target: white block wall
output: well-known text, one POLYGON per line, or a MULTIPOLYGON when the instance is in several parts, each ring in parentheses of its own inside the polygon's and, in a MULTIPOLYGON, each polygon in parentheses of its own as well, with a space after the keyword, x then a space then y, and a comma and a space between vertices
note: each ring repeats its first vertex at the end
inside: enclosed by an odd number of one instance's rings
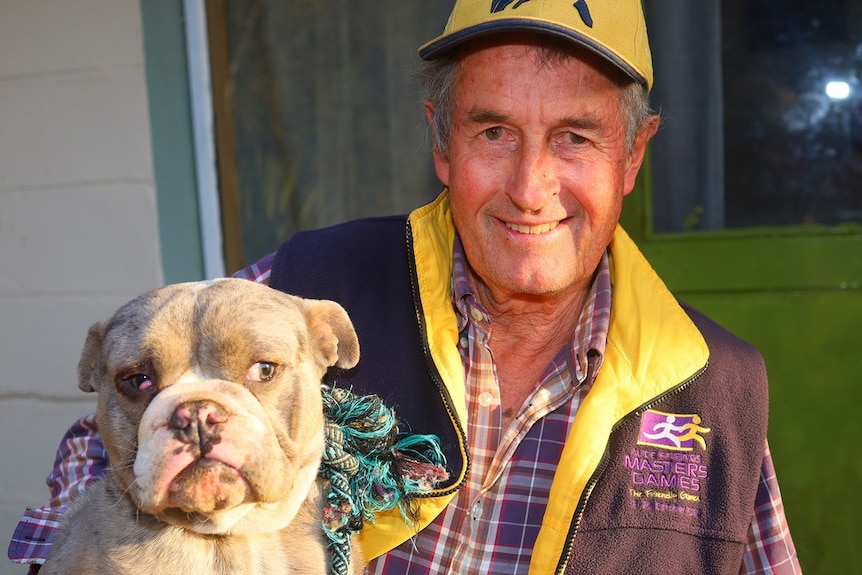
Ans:
POLYGON ((24 509, 47 501, 46 480, 60 436, 77 417, 93 409, 93 398, 78 391, 74 372, 87 328, 132 297, 162 283, 145 77, 141 20, 138 0, 0 0, 0 457, 0 548, 0 575, 27 572, 5 559, 9 538, 24 509))

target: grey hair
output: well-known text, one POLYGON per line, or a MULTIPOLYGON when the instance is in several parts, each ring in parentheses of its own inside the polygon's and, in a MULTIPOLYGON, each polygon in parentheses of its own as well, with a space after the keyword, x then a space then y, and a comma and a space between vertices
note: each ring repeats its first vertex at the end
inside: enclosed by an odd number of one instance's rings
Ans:
MULTIPOLYGON (((414 72, 414 77, 419 85, 424 100, 430 103, 434 111, 433 117, 428 128, 432 146, 444 157, 448 157, 455 97, 461 62, 465 50, 456 50, 451 54, 432 61, 422 61, 414 72)), ((608 75, 620 86, 619 103, 626 125, 626 150, 630 153, 638 132, 647 121, 656 114, 649 103, 648 92, 645 86, 627 77, 623 78, 621 73, 610 65, 594 58, 608 75)), ((573 54, 584 55, 582 50, 556 42, 543 45, 544 50, 543 59, 544 63, 558 61, 573 54)))
POLYGON ((460 51, 456 55, 449 55, 430 61, 423 61, 417 68, 414 75, 422 93, 423 100, 429 102, 435 112, 428 127, 432 147, 445 157, 448 157, 451 132, 452 114, 455 103, 455 86, 458 80, 460 68, 460 51))
POLYGON ((631 153, 636 136, 641 129, 649 120, 658 114, 650 105, 647 88, 638 82, 632 81, 620 89, 619 102, 621 110, 626 122, 626 153, 631 153))

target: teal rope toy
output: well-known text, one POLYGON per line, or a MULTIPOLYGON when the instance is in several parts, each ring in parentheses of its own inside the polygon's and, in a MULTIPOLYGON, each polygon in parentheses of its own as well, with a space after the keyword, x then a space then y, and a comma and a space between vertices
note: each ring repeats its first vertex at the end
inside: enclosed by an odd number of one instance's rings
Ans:
POLYGON ((428 492, 448 478, 443 454, 437 436, 401 433, 395 413, 376 395, 356 395, 346 389, 322 385, 325 421, 325 447, 319 474, 326 482, 323 530, 329 542, 331 575, 346 575, 348 571, 352 534, 360 530, 366 520, 373 522, 377 513, 398 508, 406 522, 416 522, 415 496, 428 492))

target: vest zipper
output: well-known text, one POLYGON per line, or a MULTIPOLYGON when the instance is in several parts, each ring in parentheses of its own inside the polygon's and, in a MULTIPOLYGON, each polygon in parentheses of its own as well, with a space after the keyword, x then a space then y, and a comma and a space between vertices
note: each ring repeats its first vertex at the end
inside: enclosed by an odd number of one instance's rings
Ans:
POLYGON ((454 493, 461 487, 468 475, 471 465, 469 454, 466 448, 467 443, 466 434, 456 415, 451 397, 434 363, 428 343, 427 332, 421 300, 418 288, 418 275, 416 269, 412 235, 412 227, 408 217, 406 224, 406 242, 408 266, 410 275, 411 289, 420 335, 420 344, 428 372, 440 395, 448 415, 458 435, 464 459, 464 471, 461 481, 445 489, 437 490, 425 493, 417 493, 416 496, 421 498, 435 497, 454 493))
MULTIPOLYGON (((606 469, 610 460, 609 451, 607 445, 599 463, 582 493, 577 506, 567 535, 563 553, 555 571, 555 575, 563 575, 566 567, 571 556, 575 538, 584 513, 587 502, 593 490, 606 469)), ((682 383, 647 402, 625 416, 612 426, 608 439, 608 444, 611 435, 631 419, 639 416, 644 412, 670 397, 682 392, 705 373, 709 365, 708 361, 701 369, 682 383)))

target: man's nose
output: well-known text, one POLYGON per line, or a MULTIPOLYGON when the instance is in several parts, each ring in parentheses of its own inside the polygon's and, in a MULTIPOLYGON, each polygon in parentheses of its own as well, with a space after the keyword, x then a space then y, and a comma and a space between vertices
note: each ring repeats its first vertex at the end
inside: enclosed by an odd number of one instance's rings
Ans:
POLYGON ((537 212, 544 208, 550 200, 559 194, 560 186, 555 158, 547 147, 539 145, 530 145, 522 148, 518 161, 518 166, 509 193, 510 198, 523 212, 537 212))

